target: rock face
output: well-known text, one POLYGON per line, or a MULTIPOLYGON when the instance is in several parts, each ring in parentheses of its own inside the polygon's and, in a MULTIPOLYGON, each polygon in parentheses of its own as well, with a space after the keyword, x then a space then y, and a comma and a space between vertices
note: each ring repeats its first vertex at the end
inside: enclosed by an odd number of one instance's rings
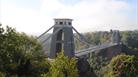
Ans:
POLYGON ((108 59, 113 59, 111 58, 121 53, 122 51, 121 45, 117 45, 104 49, 103 49, 99 51, 94 52, 99 56, 106 57, 108 59))
MULTIPOLYGON (((127 46, 120 44, 118 45, 112 46, 108 48, 103 49, 98 51, 92 52, 94 53, 98 56, 107 57, 105 58, 112 59, 112 57, 113 57, 121 53, 124 53, 130 55, 136 55, 134 56, 138 57, 138 51, 136 51, 127 47, 127 46)), ((89 57, 89 53, 87 56, 89 57)))
POLYGON ((123 53, 130 55, 136 55, 134 56, 138 57, 138 50, 135 50, 131 49, 125 45, 122 45, 122 49, 123 53))

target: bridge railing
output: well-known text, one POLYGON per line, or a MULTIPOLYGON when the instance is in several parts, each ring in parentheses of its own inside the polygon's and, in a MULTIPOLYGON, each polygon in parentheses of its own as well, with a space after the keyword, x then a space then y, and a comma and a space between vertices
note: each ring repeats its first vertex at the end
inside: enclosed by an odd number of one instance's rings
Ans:
POLYGON ((92 47, 78 51, 75 52, 75 56, 79 56, 78 57, 83 55, 87 55, 89 53, 95 52, 95 51, 103 49, 117 45, 117 43, 112 43, 108 44, 104 44, 92 47))

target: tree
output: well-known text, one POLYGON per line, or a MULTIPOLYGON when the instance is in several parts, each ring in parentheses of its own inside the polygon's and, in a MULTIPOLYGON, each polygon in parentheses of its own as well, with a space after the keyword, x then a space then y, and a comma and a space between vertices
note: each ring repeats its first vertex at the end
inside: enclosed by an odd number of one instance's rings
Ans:
POLYGON ((138 31, 124 31, 126 32, 121 32, 122 40, 121 38, 122 43, 132 49, 137 49, 138 51, 138 31))
POLYGON ((16 32, 16 30, 12 28, 7 26, 5 30, 2 26, 1 24, 0 27, 0 71, 5 73, 6 77, 18 76, 21 77, 23 76, 28 77, 28 76, 30 77, 38 77, 39 74, 39 77, 41 73, 44 72, 48 72, 49 64, 48 66, 48 61, 44 61, 45 57, 41 57, 40 59, 40 57, 42 54, 42 50, 41 46, 34 37, 30 36, 28 36, 24 33, 22 33, 16 32), (32 76, 30 75, 32 75, 32 71, 35 71, 35 74, 32 76), (43 61, 40 60, 42 59, 43 61))
POLYGON ((105 66, 109 64, 109 60, 107 58, 100 55, 99 54, 98 50, 97 53, 91 53, 89 56, 88 61, 91 67, 91 69, 92 67, 95 73, 98 77, 101 77, 105 74, 103 73, 107 71, 103 68, 107 67, 105 66))
POLYGON ((123 54, 119 55, 113 58, 110 63, 109 65, 109 69, 111 69, 107 72, 109 72, 107 77, 136 77, 136 75, 138 71, 138 59, 134 56, 126 55, 123 54))
POLYGON ((51 65, 49 73, 46 74, 42 74, 42 77, 78 77, 78 70, 76 66, 76 61, 77 63, 76 58, 69 58, 62 53, 64 52, 62 52, 58 54, 56 60, 55 58, 52 62, 51 60, 51 65))

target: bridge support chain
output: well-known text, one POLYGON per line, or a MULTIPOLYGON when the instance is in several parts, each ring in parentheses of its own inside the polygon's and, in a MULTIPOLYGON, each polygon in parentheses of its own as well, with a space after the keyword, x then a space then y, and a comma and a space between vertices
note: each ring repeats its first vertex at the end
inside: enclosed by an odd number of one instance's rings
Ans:
POLYGON ((50 35, 42 42, 44 44, 42 45, 46 45, 44 43, 53 36, 54 36, 58 33, 57 32, 61 30, 63 28, 60 28, 58 29, 50 35))
POLYGON ((81 39, 79 40, 82 42, 83 42, 89 46, 91 46, 91 44, 89 44, 85 37, 82 35, 72 26, 73 30, 79 35, 81 39), (84 41, 82 41, 82 40, 83 40, 84 41))
POLYGON ((50 27, 47 31, 46 31, 38 37, 36 38, 39 39, 40 38, 49 31, 55 26, 50 27))

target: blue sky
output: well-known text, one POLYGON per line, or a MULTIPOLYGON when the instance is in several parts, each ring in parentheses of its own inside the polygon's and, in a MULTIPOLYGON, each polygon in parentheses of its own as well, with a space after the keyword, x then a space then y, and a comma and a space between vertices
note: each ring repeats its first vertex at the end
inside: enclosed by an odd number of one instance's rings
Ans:
POLYGON ((103 30, 117 29, 122 30, 131 30, 138 29, 138 0, 0 0, 0 23, 16 28, 17 31, 23 32, 31 34, 40 34, 46 30, 51 26, 53 25, 53 18, 70 18, 74 19, 73 24, 74 27, 80 32, 96 31, 103 30))

